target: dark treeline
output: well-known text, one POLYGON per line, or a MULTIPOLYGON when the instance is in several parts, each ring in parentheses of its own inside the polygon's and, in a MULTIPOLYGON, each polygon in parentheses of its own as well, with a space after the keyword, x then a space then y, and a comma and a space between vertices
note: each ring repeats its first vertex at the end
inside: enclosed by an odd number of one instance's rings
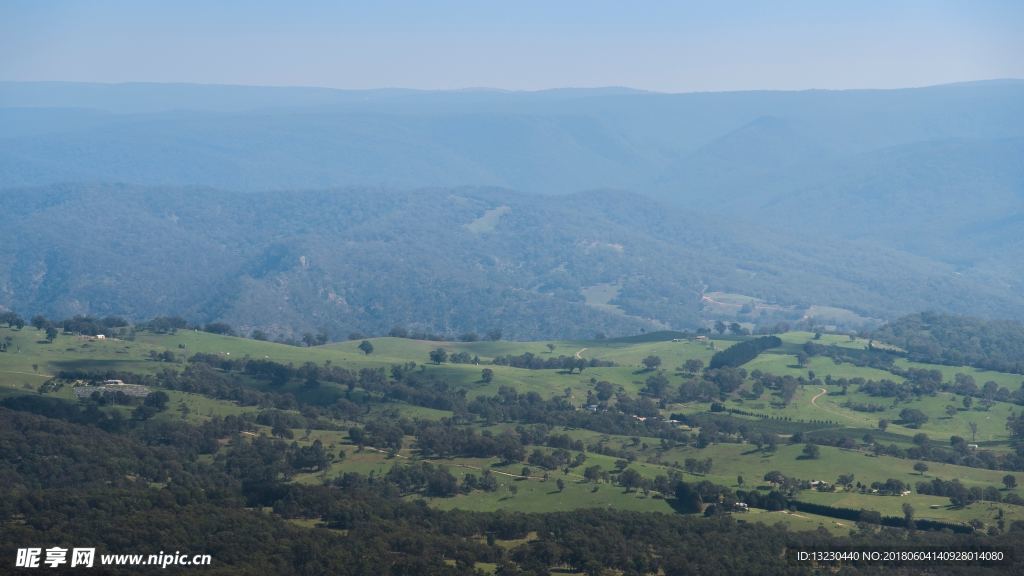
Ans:
POLYGON ((968 534, 974 531, 970 526, 926 519, 909 519, 905 517, 883 516, 877 512, 871 511, 837 507, 814 503, 798 501, 792 501, 793 509, 804 512, 857 522, 876 524, 898 528, 911 527, 921 530, 942 531, 947 531, 959 534, 968 534))
POLYGON ((530 369, 559 369, 571 372, 576 369, 581 373, 586 367, 612 367, 617 365, 613 362, 601 360, 594 358, 587 359, 568 356, 549 357, 545 358, 529 352, 519 355, 508 355, 495 357, 492 364, 530 369))
POLYGON ((709 368, 738 367, 754 359, 760 352, 783 345, 781 339, 776 336, 763 336, 739 342, 713 355, 709 363, 709 368))

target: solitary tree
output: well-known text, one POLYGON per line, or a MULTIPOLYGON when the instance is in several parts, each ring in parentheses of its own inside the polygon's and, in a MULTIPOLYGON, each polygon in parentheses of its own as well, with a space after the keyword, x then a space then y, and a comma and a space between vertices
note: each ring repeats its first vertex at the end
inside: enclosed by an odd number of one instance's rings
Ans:
POLYGON ((685 482, 678 482, 676 489, 676 501, 678 509, 684 513, 695 513, 700 512, 703 506, 703 502, 701 497, 699 491, 685 482))
POLYGON ((52 343, 56 339, 59 333, 57 328, 51 325, 46 327, 46 341, 52 343))
POLYGON ((363 340, 358 347, 365 355, 369 355, 374 351, 374 347, 371 342, 367 340, 363 340))
POLYGON ((760 380, 756 380, 751 386, 751 395, 756 399, 758 399, 764 394, 765 388, 764 384, 760 380))
POLYGON ((584 478, 589 481, 596 483, 601 479, 603 471, 599 465, 595 465, 589 467, 584 470, 584 478))
POLYGON ((917 428, 919 427, 928 421, 929 417, 920 410, 913 408, 904 408, 899 415, 904 425, 913 428, 917 428))
POLYGON ((556 481, 556 485, 559 492, 561 492, 564 490, 565 484, 564 480, 562 478, 558 478, 556 481))
POLYGON ((887 419, 880 419, 878 422, 878 429, 884 432, 887 428, 889 423, 887 419))
POLYGON ((968 422, 968 426, 972 434, 972 442, 976 440, 976 435, 978 427, 977 423, 973 421, 969 421, 971 422, 968 422))
POLYGON ((913 469, 921 475, 923 475, 929 468, 927 464, 923 462, 918 462, 914 464, 913 469))
POLYGON ((1017 485, 1016 477, 1010 474, 1008 474, 1003 477, 1002 481, 1007 490, 1014 489, 1017 485))
POLYGON ((494 375, 494 371, 489 368, 484 368, 481 373, 481 381, 485 383, 489 383, 493 381, 494 375))
POLYGON ((548 347, 549 353, 553 352, 556 347, 556 345, 552 343, 547 343, 546 345, 547 349, 548 347))
POLYGON ((429 353, 429 357, 431 361, 435 364, 439 364, 443 363, 447 360, 448 356, 447 351, 442 348, 437 348, 429 353))
POLYGON ((820 454, 820 448, 816 444, 812 443, 806 443, 803 449, 803 456, 808 459, 817 459, 820 454))
POLYGON ((661 365, 662 361, 660 357, 655 355, 649 355, 642 360, 642 363, 647 370, 655 370, 661 365))
POLYGON ((619 478, 619 483, 629 491, 635 490, 637 488, 642 484, 643 478, 638 472, 631 468, 627 468, 620 473, 619 478))
POLYGON ((910 529, 914 529, 914 509, 910 503, 906 502, 902 504, 902 509, 904 516, 904 520, 906 528, 910 529))
POLYGON ((693 375, 699 373, 703 369, 704 365, 703 361, 699 359, 690 359, 684 362, 683 368, 686 373, 693 375))
POLYGON ((155 391, 146 396, 143 405, 156 409, 157 411, 161 411, 165 410, 170 399, 166 393, 162 391, 155 391))

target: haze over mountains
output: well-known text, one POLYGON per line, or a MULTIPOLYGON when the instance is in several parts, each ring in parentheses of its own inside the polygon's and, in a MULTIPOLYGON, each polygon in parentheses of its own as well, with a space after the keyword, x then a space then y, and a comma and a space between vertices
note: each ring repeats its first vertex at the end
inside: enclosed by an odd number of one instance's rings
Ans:
POLYGON ((453 332, 502 326, 514 337, 588 336, 599 330, 614 334, 654 327, 688 328, 710 318, 700 297, 705 290, 745 294, 787 306, 829 305, 878 319, 929 308, 987 316, 1024 317, 1024 81, 1007 80, 900 90, 660 94, 621 89, 581 89, 538 92, 378 90, 374 91, 145 84, 0 83, 0 224, 0 304, 29 312, 150 314, 175 312, 285 332, 308 329, 381 331, 399 322, 453 332))

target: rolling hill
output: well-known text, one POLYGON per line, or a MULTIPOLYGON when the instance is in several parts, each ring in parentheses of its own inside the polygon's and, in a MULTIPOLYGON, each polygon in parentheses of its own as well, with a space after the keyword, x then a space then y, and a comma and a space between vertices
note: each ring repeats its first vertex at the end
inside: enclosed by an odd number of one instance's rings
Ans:
POLYGON ((508 338, 613 336, 660 328, 695 328, 716 317, 701 298, 707 289, 742 294, 787 306, 755 306, 742 320, 754 324, 801 320, 811 304, 845 307, 875 319, 938 305, 954 311, 988 314, 1024 311, 1021 295, 955 275, 950 266, 873 245, 821 240, 669 207, 634 194, 608 191, 555 196, 521 194, 499 189, 469 188, 398 191, 375 188, 298 192, 230 192, 202 189, 75 185, 9 190, 0 199, 0 304, 28 315, 39 312, 54 316, 117 314, 140 320, 162 314, 181 314, 195 322, 226 321, 245 333, 257 328, 284 338, 323 330, 336 340, 354 332, 384 334, 396 325, 453 335, 501 328, 508 338))

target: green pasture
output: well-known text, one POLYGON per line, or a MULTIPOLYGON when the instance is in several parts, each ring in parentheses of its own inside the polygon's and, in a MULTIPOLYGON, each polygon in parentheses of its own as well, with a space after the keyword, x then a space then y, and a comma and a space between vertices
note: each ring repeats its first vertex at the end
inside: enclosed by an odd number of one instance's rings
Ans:
POLYGON ((875 510, 886 516, 903 517, 902 505, 907 502, 913 507, 915 519, 926 519, 962 523, 966 523, 973 519, 979 520, 990 526, 995 524, 1000 508, 1003 512, 1004 520, 1007 526, 1014 521, 1024 520, 1024 507, 1008 504, 979 501, 962 508, 951 507, 948 497, 914 494, 906 496, 883 496, 840 491, 832 492, 803 491, 797 500, 813 503, 845 508, 875 510))
POLYGON ((882 482, 892 478, 915 484, 919 481, 928 481, 936 477, 946 480, 959 479, 965 486, 1002 487, 1002 478, 1007 472, 932 462, 927 462, 929 469, 923 476, 913 470, 914 461, 886 456, 874 456, 862 451, 841 449, 829 446, 820 446, 820 457, 816 459, 801 459, 803 444, 780 445, 774 453, 765 453, 748 444, 717 444, 702 450, 692 447, 674 448, 662 454, 663 462, 682 462, 687 458, 713 458, 712 471, 707 476, 687 475, 692 479, 707 479, 718 484, 736 487, 738 475, 742 475, 748 487, 764 484, 763 477, 769 471, 777 470, 788 476, 808 480, 820 480, 834 482, 840 474, 854 474, 857 481, 867 484, 876 481, 882 482))
POLYGON ((823 528, 834 534, 841 535, 847 534, 854 526, 852 522, 809 513, 788 511, 770 511, 758 509, 751 509, 745 513, 737 513, 732 516, 739 522, 751 522, 773 526, 777 524, 783 524, 788 529, 794 531, 813 531, 823 528))
POLYGON ((440 509, 457 509, 471 511, 485 511, 506 510, 522 512, 544 512, 565 511, 584 508, 607 508, 651 512, 673 512, 665 499, 656 497, 653 492, 646 496, 641 492, 627 492, 621 487, 605 483, 593 484, 571 476, 564 476, 561 472, 551 471, 548 480, 522 480, 498 476, 499 488, 494 492, 475 491, 467 495, 460 495, 450 498, 433 498, 427 500, 431 505, 440 509), (555 483, 561 477, 565 483, 563 491, 559 491, 555 483))
MULTIPOLYGON (((353 370, 413 362, 467 393, 467 398, 496 394, 501 386, 513 387, 521 393, 535 392, 546 398, 564 395, 581 408, 594 381, 607 380, 631 396, 639 394, 651 373, 642 369, 641 360, 651 354, 662 358, 661 368, 674 388, 685 379, 675 369, 693 357, 708 363, 714 352, 732 345, 736 339, 717 339, 705 342, 651 338, 636 342, 607 340, 532 342, 439 342, 373 337, 373 354, 363 354, 356 340, 307 348, 185 330, 165 335, 140 332, 134 341, 102 340, 64 335, 47 344, 40 332, 28 327, 18 331, 0 327, 0 338, 10 338, 8 351, 0 354, 0 397, 36 393, 39 386, 59 370, 117 370, 151 374, 163 369, 184 369, 184 359, 198 352, 221 355, 226 358, 264 358, 300 366, 304 362, 327 363, 353 370), (582 373, 557 370, 529 370, 489 364, 495 356, 530 352, 541 358, 578 355, 617 362, 617 367, 587 368, 582 373), (480 357, 481 364, 429 364, 428 353, 437 347, 480 357), (168 363, 149 360, 150 352, 174 351, 180 362, 168 363), (493 382, 483 383, 480 374, 484 367, 494 370, 493 382)), ((948 393, 904 401, 866 396, 852 386, 841 396, 839 386, 801 385, 790 404, 782 407, 771 390, 755 400, 737 394, 726 401, 726 407, 788 419, 764 421, 781 430, 797 430, 796 422, 833 421, 820 427, 821 433, 840 434, 847 430, 858 443, 866 431, 907 447, 918 432, 927 433, 933 443, 944 444, 952 434, 972 440, 968 422, 977 424, 977 442, 997 450, 1007 450, 1006 418, 1021 407, 996 401, 986 410, 976 398, 972 410, 963 409, 961 397, 948 393), (903 408, 917 408, 930 417, 919 430, 896 424, 903 408), (841 405, 847 401, 883 405, 881 413, 857 412, 841 405), (879 418, 891 421, 886 435, 876 430, 879 418), (945 413, 950 405, 958 408, 951 417, 945 413)), ((607 447, 635 455, 629 466, 647 478, 663 475, 689 458, 713 458, 712 470, 706 477, 685 473, 687 481, 706 480, 735 487, 739 474, 746 480, 744 488, 760 485, 764 474, 773 469, 798 478, 834 481, 839 474, 852 473, 863 483, 897 478, 912 484, 935 477, 960 480, 967 486, 1001 486, 1002 472, 928 462, 929 470, 923 477, 913 471, 911 461, 822 446, 819 460, 800 459, 802 445, 780 445, 775 453, 765 454, 746 444, 715 444, 703 450, 681 446, 662 451, 660 439, 608 435, 586 430, 554 430, 591 444, 604 439, 607 447)), ((670 511, 665 500, 602 483, 595 485, 581 481, 583 468, 595 465, 612 472, 620 458, 587 452, 585 464, 569 472, 550 471, 547 482, 540 480, 541 471, 532 465, 534 479, 516 479, 523 463, 501 467, 495 459, 432 460, 458 477, 487 467, 499 474, 499 491, 430 500, 431 506, 472 510, 569 510, 584 507, 607 507, 651 511, 670 511), (564 478, 565 490, 558 492, 555 479, 564 478)), ((347 454, 321 473, 296 475, 295 482, 317 483, 346 472, 383 474, 395 463, 417 457, 410 437, 395 458, 369 448, 359 451, 347 439, 348 422, 336 422, 341 430, 293 430, 295 441, 305 445, 319 439, 335 457, 341 449, 347 454)), ((744 365, 745 370, 807 378, 809 370, 819 377, 899 380, 892 373, 814 357, 806 367, 797 367, 795 353, 815 335, 806 331, 782 334, 783 345, 744 365)), ((169 410, 156 417, 198 422, 210 417, 256 412, 257 408, 170 390, 169 410)), ((913 495, 909 497, 920 518, 991 521, 992 508, 982 502, 963 509, 949 509, 947 499, 913 495)), ((857 494, 804 492, 800 499, 870 508, 897 515, 900 499, 857 494)), ((957 367, 913 363, 900 359, 897 366, 938 369, 949 382, 959 373, 971 374, 979 386, 990 380, 1016 391, 1024 376, 957 367)), ((744 521, 782 522, 795 528, 846 530, 849 526, 811 514, 751 513, 744 521)), ((372 405, 367 418, 409 417, 435 420, 451 416, 450 412, 398 403, 372 405)), ((283 389, 305 399, 341 397, 343 388, 327 381, 312 391, 293 381, 283 389)), ((863 349, 868 341, 824 333, 816 343, 863 349)), ((711 403, 669 404, 663 412, 703 413, 711 403)), ((74 402, 70 386, 50 395, 74 402)), ((998 505, 1015 518, 1021 513, 1014 506, 998 505)), ((491 427, 494 432, 516 426, 508 423, 491 427)), ((263 389, 267 384, 254 380, 250 385, 263 389)), ((131 407, 113 407, 128 414, 131 407)))

